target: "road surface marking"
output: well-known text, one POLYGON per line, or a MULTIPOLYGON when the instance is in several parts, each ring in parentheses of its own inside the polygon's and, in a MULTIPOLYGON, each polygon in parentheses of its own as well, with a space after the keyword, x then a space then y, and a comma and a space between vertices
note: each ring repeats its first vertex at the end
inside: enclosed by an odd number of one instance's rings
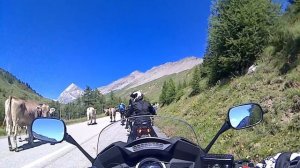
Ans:
POLYGON ((69 150, 69 148, 75 147, 75 146, 68 144, 66 146, 54 152, 39 159, 35 161, 30 163, 30 164, 24 166, 21 168, 28 168, 37 167, 37 166, 42 164, 42 163, 47 161, 49 159, 53 158, 55 156, 60 155, 58 154, 66 150, 69 150))

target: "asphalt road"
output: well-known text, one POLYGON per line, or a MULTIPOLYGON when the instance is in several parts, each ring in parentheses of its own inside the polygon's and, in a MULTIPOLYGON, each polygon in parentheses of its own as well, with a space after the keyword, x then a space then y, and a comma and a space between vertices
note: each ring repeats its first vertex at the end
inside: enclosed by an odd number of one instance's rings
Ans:
MULTIPOLYGON (((36 168, 45 167, 88 167, 92 165, 87 158, 74 146, 66 142, 63 142, 59 144, 52 145, 35 140, 34 145, 30 146, 26 144, 28 142, 19 142, 17 146, 22 146, 24 150, 17 152, 11 152, 8 150, 8 146, 7 137, 0 138, 0 168, 4 167, 17 168, 21 167, 25 168, 38 167, 36 168)), ((67 126, 67 132, 89 153, 92 157, 96 157, 97 152, 97 148, 98 136, 101 130, 106 126, 110 124, 110 120, 109 117, 106 117, 97 119, 97 124, 88 126, 87 122, 75 124, 67 126)), ((101 139, 101 145, 99 151, 116 140, 122 139, 127 140, 127 133, 123 126, 116 124, 113 132, 107 133, 103 132, 103 137, 99 139, 101 139)), ((118 112, 117 114, 117 120, 119 117, 118 112)), ((26 137, 22 136, 22 140, 26 137)))

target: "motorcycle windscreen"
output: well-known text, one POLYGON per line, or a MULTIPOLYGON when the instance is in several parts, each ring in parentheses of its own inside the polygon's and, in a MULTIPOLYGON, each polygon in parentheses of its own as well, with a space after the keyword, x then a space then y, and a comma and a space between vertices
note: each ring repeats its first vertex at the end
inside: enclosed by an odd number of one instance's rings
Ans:
POLYGON ((127 119, 117 121, 112 123, 103 129, 100 133, 98 139, 97 149, 97 153, 99 153, 108 146, 113 143, 119 141, 127 143, 143 138, 153 137, 157 137, 167 139, 174 137, 179 137, 184 138, 198 145, 197 137, 193 129, 189 124, 182 120, 168 117, 154 116, 149 115, 147 116, 141 116, 131 117, 127 119))

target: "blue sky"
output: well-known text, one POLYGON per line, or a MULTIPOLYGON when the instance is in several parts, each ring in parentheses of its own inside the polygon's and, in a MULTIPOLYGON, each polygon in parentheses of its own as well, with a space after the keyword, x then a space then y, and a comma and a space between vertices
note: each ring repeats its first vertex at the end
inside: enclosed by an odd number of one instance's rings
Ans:
POLYGON ((206 45, 208 21, 210 5, 210 0, 41 0, 20 0, 0 1, 0 67, 10 72, 23 81, 29 83, 33 89, 45 97, 56 99, 59 95, 70 83, 74 83, 84 89, 87 85, 94 88, 109 84, 113 81, 129 74, 134 70, 145 71, 155 66, 171 61, 176 61, 188 56, 203 57, 206 45))
POLYGON ((129 74, 134 70, 145 71, 155 66, 171 61, 176 61, 188 56, 202 57, 205 50, 205 44, 207 37, 208 20, 210 4, 210 0, 89 0, 85 1, 81 0, 15 0, 13 1, 0 1, 0 67, 10 72, 23 81, 28 83, 39 93, 46 97, 56 99, 63 90, 72 82, 84 89, 87 85, 94 88, 109 84, 113 81, 129 74))

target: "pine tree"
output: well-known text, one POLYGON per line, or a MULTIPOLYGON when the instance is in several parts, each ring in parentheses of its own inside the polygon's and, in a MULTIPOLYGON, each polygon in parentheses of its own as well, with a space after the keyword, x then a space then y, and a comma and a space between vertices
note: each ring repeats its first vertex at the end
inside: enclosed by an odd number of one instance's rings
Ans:
POLYGON ((173 79, 170 79, 167 84, 168 88, 167 86, 166 99, 166 103, 169 104, 170 104, 175 100, 176 96, 176 87, 174 82, 173 79))
POLYGON ((88 85, 84 91, 83 98, 84 104, 86 108, 92 105, 92 90, 88 85))
POLYGON ((105 102, 105 98, 104 97, 100 92, 98 89, 94 89, 96 90, 93 90, 93 95, 94 101, 93 105, 94 103, 94 108, 98 109, 97 110, 97 111, 102 112, 102 108, 103 108, 105 102))
POLYGON ((196 95, 200 93, 200 76, 199 67, 196 67, 193 72, 193 75, 191 83, 192 89, 191 96, 192 96, 196 95))
POLYGON ((182 83, 180 81, 177 86, 176 96, 175 100, 177 101, 181 99, 180 98, 184 95, 184 89, 183 91, 184 88, 182 83))
POLYGON ((119 101, 119 98, 116 97, 113 91, 111 91, 109 97, 109 99, 107 105, 113 107, 117 105, 119 101))
POLYGON ((165 104, 166 104, 166 93, 168 88, 167 87, 167 83, 168 82, 164 81, 161 93, 159 98, 159 102, 163 105, 162 106, 165 104))
POLYGON ((214 0, 212 8, 209 23, 209 29, 208 46, 205 58, 204 63, 209 80, 209 84, 215 84, 218 80, 229 77, 233 75, 240 75, 244 73, 248 67, 252 65, 265 47, 270 41, 276 24, 279 13, 279 9, 269 0, 214 0))

